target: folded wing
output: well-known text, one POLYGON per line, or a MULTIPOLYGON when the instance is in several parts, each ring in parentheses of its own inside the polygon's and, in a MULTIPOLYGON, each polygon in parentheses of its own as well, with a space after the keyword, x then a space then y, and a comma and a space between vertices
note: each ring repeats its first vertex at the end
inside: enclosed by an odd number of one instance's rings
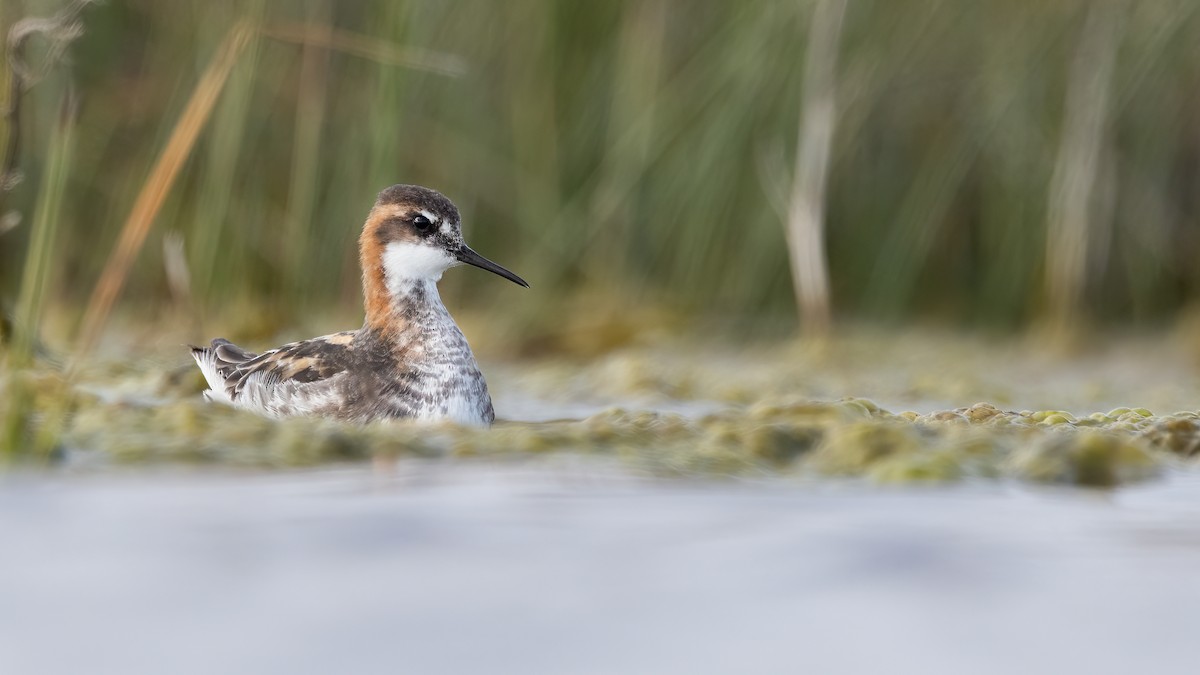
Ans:
POLYGON ((210 390, 204 393, 207 398, 281 417, 302 414, 321 413, 338 403, 337 386, 352 363, 353 332, 334 334, 293 343, 259 354, 251 353, 222 338, 214 339, 208 348, 192 347, 192 354, 208 382, 210 390))

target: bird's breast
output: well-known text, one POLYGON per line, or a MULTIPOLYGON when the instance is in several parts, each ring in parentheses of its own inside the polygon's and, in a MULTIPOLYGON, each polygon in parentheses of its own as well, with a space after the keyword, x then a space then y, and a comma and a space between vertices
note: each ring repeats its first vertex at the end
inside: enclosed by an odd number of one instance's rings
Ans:
POLYGON ((494 415, 488 388, 465 337, 452 321, 436 322, 421 323, 423 329, 396 342, 394 374, 382 376, 384 394, 381 398, 385 408, 391 411, 389 416, 427 420, 446 420, 469 425, 487 425, 493 421, 494 415))

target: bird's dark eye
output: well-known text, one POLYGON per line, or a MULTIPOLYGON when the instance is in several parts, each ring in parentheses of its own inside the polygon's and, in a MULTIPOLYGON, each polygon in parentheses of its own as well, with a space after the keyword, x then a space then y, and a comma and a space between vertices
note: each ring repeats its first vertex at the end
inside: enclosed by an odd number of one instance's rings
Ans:
POLYGON ((430 219, 422 215, 417 215, 413 217, 411 222, 416 230, 423 233, 427 232, 432 228, 433 224, 430 219))

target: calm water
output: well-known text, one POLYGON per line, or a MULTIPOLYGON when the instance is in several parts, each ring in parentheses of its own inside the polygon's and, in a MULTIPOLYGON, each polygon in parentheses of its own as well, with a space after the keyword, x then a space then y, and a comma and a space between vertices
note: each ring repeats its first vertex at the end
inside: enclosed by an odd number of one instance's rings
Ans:
POLYGON ((1200 477, 1188 473, 1110 494, 1034 489, 991 483, 929 490, 891 491, 842 484, 657 482, 611 466, 566 456, 508 464, 404 461, 397 465, 291 473, 227 475, 151 472, 4 478, 0 490, 0 673, 654 673, 1196 673, 1195 627, 1200 619, 1200 477))

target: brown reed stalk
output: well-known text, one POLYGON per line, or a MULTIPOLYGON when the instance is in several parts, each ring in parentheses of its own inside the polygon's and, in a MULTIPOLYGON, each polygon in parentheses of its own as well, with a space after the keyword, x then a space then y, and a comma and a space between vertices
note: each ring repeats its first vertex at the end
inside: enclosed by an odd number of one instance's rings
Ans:
POLYGON ((147 236, 156 216, 211 113, 224 84, 244 48, 254 34, 250 22, 243 20, 234 25, 229 31, 194 90, 159 157, 144 184, 124 225, 116 247, 110 256, 91 297, 83 321, 83 326, 72 369, 93 349, 133 263, 147 236))

